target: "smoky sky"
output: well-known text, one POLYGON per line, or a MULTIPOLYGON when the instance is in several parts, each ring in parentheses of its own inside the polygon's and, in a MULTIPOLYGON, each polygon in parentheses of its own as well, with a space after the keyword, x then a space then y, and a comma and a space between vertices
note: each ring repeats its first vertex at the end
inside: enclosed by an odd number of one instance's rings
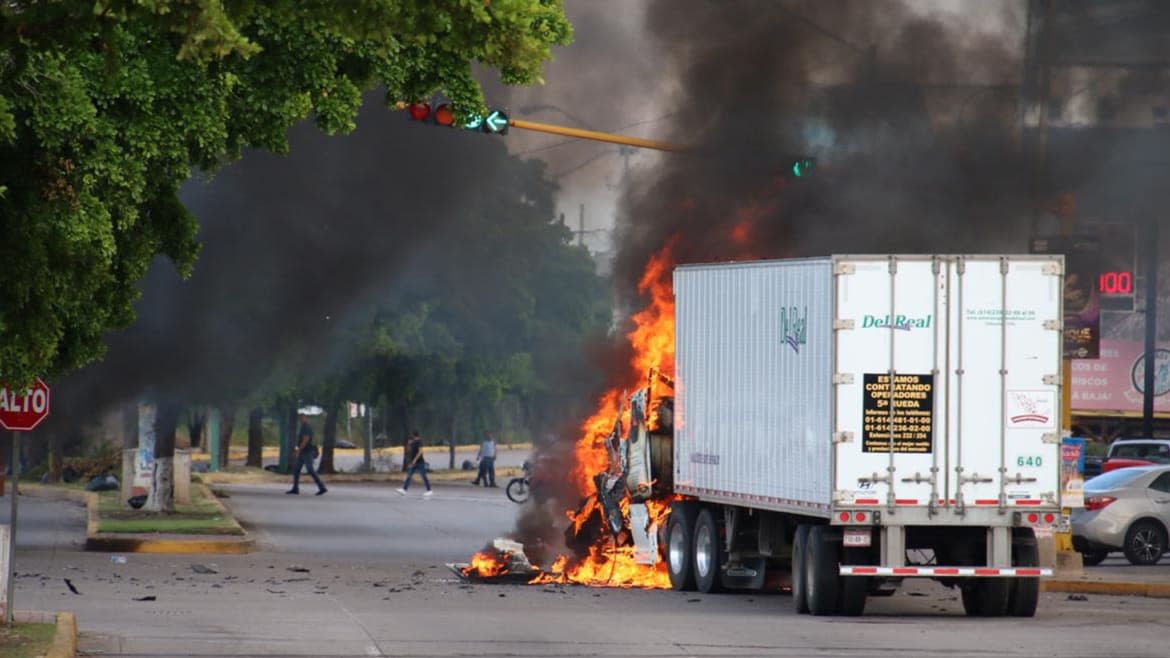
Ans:
POLYGON ((358 129, 349 136, 327 136, 306 122, 290 132, 291 151, 287 156, 252 151, 211 179, 193 178, 181 195, 199 222, 202 250, 191 278, 182 280, 168 260, 158 257, 140 286, 143 297, 134 305, 138 317, 132 326, 109 336, 107 357, 64 380, 55 390, 55 415, 66 422, 74 412, 89 413, 146 395, 170 395, 194 403, 240 402, 259 386, 293 373, 307 381, 336 367, 357 346, 358 330, 370 319, 374 309, 411 276, 426 276, 427 269, 456 267, 475 278, 477 263, 444 263, 435 241, 446 225, 490 193, 503 173, 507 152, 500 137, 467 134, 409 122, 401 112, 387 111, 376 94, 370 96, 358 119, 358 129))
POLYGON ((650 4, 645 23, 651 39, 672 59, 679 86, 671 140, 695 146, 695 154, 666 157, 659 168, 645 172, 626 189, 619 228, 620 253, 615 272, 622 282, 636 282, 650 254, 678 234, 677 258, 684 261, 829 255, 835 253, 1024 251, 1028 226, 1029 162, 1013 134, 1014 104, 1022 61, 1010 31, 982 31, 979 26, 913 12, 901 3, 839 0, 816 2, 727 2, 661 0, 650 4), (815 155, 819 165, 811 178, 797 181, 786 175, 793 155, 815 155), (732 229, 746 222, 749 249, 731 239, 732 229), (939 115, 952 117, 949 125, 939 125, 939 115))

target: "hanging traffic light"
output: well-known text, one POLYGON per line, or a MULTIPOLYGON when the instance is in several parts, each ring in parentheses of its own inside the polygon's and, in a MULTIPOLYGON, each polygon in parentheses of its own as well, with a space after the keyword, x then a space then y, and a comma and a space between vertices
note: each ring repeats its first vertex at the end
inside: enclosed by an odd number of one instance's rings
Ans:
POLYGON ((454 110, 450 103, 441 103, 432 110, 431 105, 426 102, 419 101, 405 106, 411 120, 436 125, 492 134, 503 135, 507 134, 510 121, 506 111, 498 108, 490 108, 486 115, 476 114, 471 116, 461 123, 457 122, 454 110))
POLYGON ((429 103, 421 102, 413 103, 408 106, 408 113, 411 119, 417 121, 425 121, 429 118, 431 110, 429 103))
POLYGON ((787 174, 796 179, 806 178, 810 176, 816 164, 816 159, 808 156, 791 156, 787 174))

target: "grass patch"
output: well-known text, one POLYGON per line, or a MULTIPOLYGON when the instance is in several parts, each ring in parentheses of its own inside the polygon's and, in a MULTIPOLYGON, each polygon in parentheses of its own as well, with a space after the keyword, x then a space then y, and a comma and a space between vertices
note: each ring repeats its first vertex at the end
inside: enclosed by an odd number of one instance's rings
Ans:
POLYGON ((45 655, 51 646, 55 631, 55 624, 29 623, 17 622, 12 628, 0 622, 0 655, 9 658, 32 658, 45 655))
POLYGON ((205 495, 203 487, 192 487, 192 501, 188 504, 176 504, 174 514, 164 514, 128 509, 123 506, 119 492, 102 492, 99 496, 98 512, 99 516, 98 532, 105 533, 220 535, 242 535, 243 531, 230 515, 226 515, 211 497, 205 495))

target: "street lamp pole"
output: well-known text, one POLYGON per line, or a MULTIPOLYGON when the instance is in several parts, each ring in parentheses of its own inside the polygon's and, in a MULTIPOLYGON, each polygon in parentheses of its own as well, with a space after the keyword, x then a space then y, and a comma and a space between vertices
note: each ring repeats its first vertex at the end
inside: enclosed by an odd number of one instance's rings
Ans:
POLYGON ((1153 437, 1154 409, 1157 363, 1156 337, 1157 333, 1158 267, 1157 250, 1158 238, 1158 222, 1152 213, 1146 217, 1146 237, 1144 243, 1144 258, 1146 286, 1144 370, 1143 393, 1143 437, 1153 437))

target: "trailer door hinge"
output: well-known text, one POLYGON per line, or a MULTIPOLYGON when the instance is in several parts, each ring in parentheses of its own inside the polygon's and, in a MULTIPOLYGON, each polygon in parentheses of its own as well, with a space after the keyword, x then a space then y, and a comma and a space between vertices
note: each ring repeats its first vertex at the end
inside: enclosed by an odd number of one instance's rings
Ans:
POLYGON ((1043 328, 1046 330, 1058 331, 1062 331, 1063 322, 1060 320, 1049 319, 1051 320, 1046 320, 1043 324, 1043 328))
POLYGON ((833 375, 833 384, 838 385, 850 385, 854 383, 854 375, 851 373, 838 373, 833 375))
POLYGON ((833 327, 834 330, 851 330, 855 329, 855 320, 851 319, 838 319, 834 320, 833 327))
POLYGON ((855 273, 855 266, 853 263, 841 262, 835 263, 834 272, 835 275, 851 275, 855 273))
POLYGON ((1042 442, 1048 444, 1060 444, 1061 440, 1059 434, 1054 432, 1050 432, 1042 435, 1042 442))
POLYGON ((1045 385, 1050 385, 1057 386, 1061 385, 1061 376, 1053 374, 1047 374, 1049 375, 1044 375, 1042 380, 1045 385))
POLYGON ((854 439, 854 434, 850 431, 841 431, 833 434, 832 439, 833 443, 851 443, 854 439))
POLYGON ((1059 262, 1049 262, 1042 266, 1042 274, 1058 276, 1063 275, 1063 269, 1059 262))

